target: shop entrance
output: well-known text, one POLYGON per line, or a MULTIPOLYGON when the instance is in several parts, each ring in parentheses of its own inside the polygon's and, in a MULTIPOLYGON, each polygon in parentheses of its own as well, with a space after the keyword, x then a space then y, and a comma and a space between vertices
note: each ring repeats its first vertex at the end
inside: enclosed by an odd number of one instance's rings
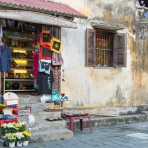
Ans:
MULTIPOLYGON (((47 92, 51 93, 52 89, 60 91, 61 71, 61 66, 59 61, 59 65, 58 63, 52 64, 52 61, 51 61, 52 75, 49 74, 48 76, 40 73, 39 66, 39 59, 38 55, 40 51, 38 51, 39 48, 37 42, 41 33, 41 32, 45 31, 50 33, 52 39, 52 37, 59 39, 61 38, 61 28, 57 26, 50 26, 35 24, 17 21, 15 20, 10 20, 5 19, 1 20, 1 32, 2 40, 3 44, 7 46, 10 50, 8 54, 10 54, 10 67, 7 68, 10 70, 1 70, 1 75, 2 77, 1 82, 2 88, 0 89, 4 92, 2 93, 9 92, 18 92, 25 93, 38 92, 42 94, 42 90, 42 86, 40 86, 40 82, 44 79, 48 78, 48 81, 50 81, 50 85, 48 82, 48 86, 50 90, 47 92)), ((51 52, 51 60, 54 55, 55 56, 59 57, 60 54, 58 54, 51 52)), ((45 51, 44 55, 48 54, 45 51)))

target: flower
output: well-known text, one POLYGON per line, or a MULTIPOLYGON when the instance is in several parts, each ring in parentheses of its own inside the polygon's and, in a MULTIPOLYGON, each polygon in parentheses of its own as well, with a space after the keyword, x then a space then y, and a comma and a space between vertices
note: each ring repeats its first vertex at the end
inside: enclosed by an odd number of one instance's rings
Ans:
POLYGON ((24 137, 23 133, 19 132, 15 134, 17 135, 16 136, 18 140, 20 140, 24 138, 24 137))
POLYGON ((32 133, 31 132, 26 130, 26 131, 23 132, 24 138, 25 140, 29 140, 32 135, 32 133))
POLYGON ((9 133, 4 136, 4 137, 7 142, 15 142, 17 140, 16 135, 15 133, 9 133))
POLYGON ((22 132, 26 130, 26 127, 24 123, 22 122, 18 123, 17 124, 16 122, 15 127, 17 130, 17 131, 22 132))

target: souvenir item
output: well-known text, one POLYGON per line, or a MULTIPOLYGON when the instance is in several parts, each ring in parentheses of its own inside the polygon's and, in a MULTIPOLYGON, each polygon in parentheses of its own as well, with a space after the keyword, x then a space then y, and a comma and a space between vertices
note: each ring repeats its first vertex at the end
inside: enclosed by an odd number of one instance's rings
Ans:
POLYGON ((39 59, 42 60, 42 59, 45 60, 51 60, 52 56, 52 52, 47 48, 45 48, 41 47, 40 50, 39 55, 39 59))
POLYGON ((60 40, 56 38, 52 38, 51 43, 51 50, 57 53, 60 53, 63 47, 61 46, 63 46, 60 40))
POLYGON ((40 36, 39 43, 41 47, 46 48, 50 50, 51 48, 51 43, 50 45, 51 39, 51 34, 47 31, 45 31, 41 33, 40 36))
POLYGON ((50 74, 51 65, 51 61, 45 60, 41 60, 39 63, 39 70, 40 72, 44 72, 48 74, 50 74))

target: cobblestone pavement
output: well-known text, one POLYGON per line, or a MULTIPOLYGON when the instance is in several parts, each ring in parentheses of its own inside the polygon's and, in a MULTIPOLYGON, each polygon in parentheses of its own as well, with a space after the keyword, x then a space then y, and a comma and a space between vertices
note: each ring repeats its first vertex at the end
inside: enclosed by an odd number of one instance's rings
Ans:
POLYGON ((143 122, 145 123, 140 123, 127 125, 115 127, 105 128, 99 128, 95 130, 91 133, 76 134, 72 139, 63 141, 52 141, 45 143, 37 143, 31 144, 26 148, 148 148, 148 122, 143 122))

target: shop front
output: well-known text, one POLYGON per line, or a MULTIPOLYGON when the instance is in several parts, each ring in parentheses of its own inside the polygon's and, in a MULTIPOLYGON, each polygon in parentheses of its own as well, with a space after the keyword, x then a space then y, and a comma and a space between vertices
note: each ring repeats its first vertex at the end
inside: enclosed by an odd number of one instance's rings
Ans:
POLYGON ((43 40, 50 42, 50 39, 54 37, 58 39, 60 39, 60 27, 40 25, 29 23, 13 20, 7 19, 5 19, 1 20, 2 24, 2 28, 1 28, 3 36, 1 40, 1 45, 2 50, 6 50, 2 52, 2 58, 1 72, 3 72, 3 79, 2 83, 4 93, 9 91, 14 92, 33 92, 39 88, 40 93, 44 93, 49 90, 46 90, 47 86, 50 85, 49 92, 51 91, 51 84, 46 85, 46 81, 47 83, 49 78, 52 84, 53 80, 52 76, 58 79, 55 79, 53 85, 54 85, 55 89, 60 90, 60 66, 62 63, 60 60, 58 64, 56 64, 57 61, 52 61, 52 56, 56 56, 58 60, 60 56, 61 57, 60 53, 54 53, 50 50, 50 46, 47 50, 42 47, 38 47, 42 45, 40 45, 39 40, 43 40), (50 72, 51 71, 47 72, 47 75, 42 76, 42 73, 46 71, 42 70, 38 68, 42 66, 43 63, 42 60, 44 60, 46 66, 46 64, 54 71, 50 72), (45 31, 47 33, 44 38, 44 36, 45 31), (7 50, 7 53, 3 53, 6 51, 7 50), (57 75, 56 77, 54 76, 57 75))
MULTIPOLYGON (((64 46, 61 40, 61 27, 74 29, 78 26, 73 21, 75 17, 80 17, 85 18, 80 13, 66 5, 52 2, 37 0, 22 1, 18 0, 15 1, 11 0, 0 0, 0 130, 4 132, 0 134, 0 138, 3 136, 4 145, 11 147, 20 146, 27 146, 32 134, 32 138, 38 138, 35 133, 41 137, 38 133, 38 130, 32 133, 26 126, 32 126, 36 119, 36 126, 42 126, 42 123, 49 122, 42 118, 47 114, 47 117, 53 116, 52 120, 59 120, 57 124, 61 125, 61 116, 60 112, 49 114, 49 116, 42 108, 39 112, 36 104, 40 106, 40 102, 30 105, 30 102, 22 104, 22 100, 26 100, 24 96, 30 96, 34 95, 35 99, 45 97, 48 101, 48 103, 55 105, 62 105, 63 99, 68 99, 61 92, 61 66, 63 65, 62 50, 64 50, 64 46), (38 117, 40 112, 41 117, 38 117), (26 122, 24 124, 20 121, 26 122)), ((65 131, 72 137, 72 133, 63 126, 63 133, 59 133, 63 138, 65 131)), ((44 132, 48 129, 52 127, 45 127, 42 132, 44 132)), ((55 131, 54 122, 52 126, 55 131)))
MULTIPOLYGON (((0 11, 0 26, 1 34, 0 39, 1 49, 0 60, 1 64, 0 68, 1 76, 1 94, 8 92, 23 93, 32 94, 30 93, 45 94, 50 94, 53 92, 60 93, 61 71, 61 66, 63 63, 61 52, 63 50, 63 46, 61 42, 61 27, 72 28, 76 28, 76 24, 71 20, 74 18, 73 14, 69 14, 68 12, 64 12, 62 18, 60 12, 54 12, 58 14, 58 17, 54 15, 40 12, 32 11, 32 5, 30 5, 30 9, 26 6, 26 9, 29 9, 28 11, 24 10, 12 9, 9 8, 12 1, 7 6, 9 9, 5 9, 2 2, 2 8, 0 11)), ((48 3, 48 5, 52 5, 56 4, 59 8, 63 6, 54 3, 48 3)), ((71 11, 76 12, 73 9, 68 7, 71 11)))

